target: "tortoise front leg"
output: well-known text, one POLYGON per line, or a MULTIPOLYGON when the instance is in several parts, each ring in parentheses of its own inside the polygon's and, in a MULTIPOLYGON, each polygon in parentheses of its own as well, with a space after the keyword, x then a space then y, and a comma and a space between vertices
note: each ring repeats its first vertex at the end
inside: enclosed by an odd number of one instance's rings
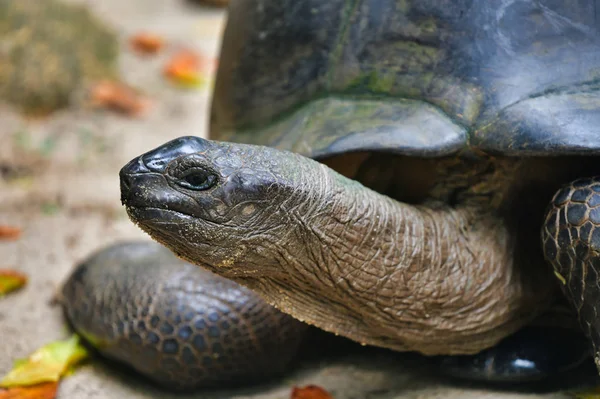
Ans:
POLYGON ((575 308, 584 332, 592 341, 595 362, 600 371, 600 206, 600 177, 579 179, 564 187, 556 193, 550 205, 542 230, 542 241, 545 258, 552 264, 555 273, 560 282, 564 293, 575 308))

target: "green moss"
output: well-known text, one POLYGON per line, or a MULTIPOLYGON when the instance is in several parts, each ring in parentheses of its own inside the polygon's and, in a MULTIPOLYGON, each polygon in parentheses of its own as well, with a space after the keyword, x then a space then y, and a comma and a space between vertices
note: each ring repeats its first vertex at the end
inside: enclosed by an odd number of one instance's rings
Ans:
POLYGON ((45 215, 50 216, 58 214, 61 210, 61 206, 57 203, 53 202, 45 202, 41 204, 41 212, 45 215))
POLYGON ((115 34, 93 17, 89 11, 82 6, 69 5, 53 0, 0 0, 0 32, 5 48, 0 57, 0 98, 17 106, 28 113, 48 112, 66 106, 73 91, 86 82, 115 76, 118 51, 118 43, 115 34))
POLYGON ((398 0, 397 3, 397 7, 399 11, 403 14, 405 14, 409 11, 410 7, 408 0, 398 0))
POLYGON ((591 68, 588 73, 588 80, 596 80, 600 79, 600 67, 594 67, 596 68, 591 68))
POLYGON ((438 29, 436 21, 434 18, 428 18, 421 20, 418 24, 419 29, 420 29, 422 34, 430 35, 434 35, 436 34, 438 29))
POLYGON ((368 85, 369 89, 375 92, 390 93, 396 81, 396 77, 394 73, 385 73, 387 72, 379 73, 376 71, 372 71, 369 78, 368 85))
POLYGON ((468 93, 465 97, 463 104, 463 114, 457 116, 460 118, 470 123, 474 123, 477 117, 479 117, 483 103, 483 96, 480 90, 473 86, 469 86, 465 89, 468 93))
POLYGON ((342 20, 339 33, 334 46, 331 52, 329 63, 330 65, 327 80, 327 87, 331 88, 333 77, 337 69, 342 57, 344 47, 347 42, 353 15, 355 14, 360 3, 358 0, 346 0, 344 9, 342 11, 342 20))
MULTIPOLYGON (((332 96, 315 100, 298 108, 292 113, 272 124, 259 128, 229 132, 226 140, 240 141, 247 143, 267 145, 296 152, 311 157, 317 157, 331 150, 330 146, 339 140, 358 135, 364 135, 363 140, 369 141, 369 136, 384 132, 402 130, 402 125, 408 121, 409 126, 405 132, 411 131, 418 137, 422 137, 422 144, 425 148, 429 139, 432 145, 438 145, 435 141, 437 136, 432 131, 451 129, 458 136, 465 135, 464 128, 453 121, 435 107, 421 101, 386 97, 340 96, 332 96)), ((376 144, 383 147, 389 144, 390 137, 386 133, 376 136, 389 142, 376 144)))

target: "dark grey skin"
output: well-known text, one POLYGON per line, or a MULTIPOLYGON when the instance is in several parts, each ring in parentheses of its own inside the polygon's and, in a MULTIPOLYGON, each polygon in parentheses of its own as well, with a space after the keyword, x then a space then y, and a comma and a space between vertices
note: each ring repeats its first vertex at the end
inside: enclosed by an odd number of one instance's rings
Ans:
POLYGON ((121 170, 122 200, 131 218, 141 228, 180 257, 257 291, 272 305, 300 320, 363 343, 404 351, 410 350, 432 355, 475 353, 490 346, 522 326, 550 300, 551 288, 533 281, 549 273, 513 268, 506 226, 493 215, 486 215, 475 207, 447 208, 423 208, 400 203, 375 192, 321 164, 296 154, 263 147, 213 142, 191 137, 175 140, 133 161, 121 170), (453 235, 462 239, 448 241, 453 235), (445 305, 452 298, 452 306, 445 305))
MULTIPOLYGON (((403 351, 409 350, 431 355, 458 355, 473 354, 492 347, 548 310, 558 297, 554 277, 535 250, 536 240, 528 237, 533 248, 518 248, 510 237, 513 222, 501 218, 500 207, 491 213, 489 193, 466 192, 460 202, 451 206, 436 202, 425 205, 404 204, 371 190, 354 180, 348 179, 322 164, 296 154, 264 147, 214 142, 192 137, 182 137, 145 154, 126 165, 121 172, 122 200, 132 220, 141 228, 180 257, 248 287, 260 294, 268 303, 302 321, 363 343, 403 351)), ((549 374, 547 364, 535 369, 534 375, 521 375, 508 360, 492 372, 475 370, 470 372, 471 378, 493 380, 539 378, 541 374, 549 374)), ((552 360, 542 356, 546 363, 559 363, 567 358, 570 363, 551 366, 552 372, 578 364, 587 356, 587 346, 577 342, 567 356, 552 360)), ((534 346, 530 352, 523 343, 511 346, 516 353, 525 354, 541 351, 533 338, 523 341, 534 346)), ((588 162, 575 160, 566 164, 576 171, 588 162)), ((526 185, 539 184, 540 177, 526 176, 526 185)), ((582 340, 578 334, 561 332, 558 336, 582 340)), ((488 173, 483 173, 475 187, 488 183, 488 173)), ((511 177, 504 184, 523 185, 511 177)), ((442 180, 441 190, 448 184, 446 175, 442 180)), ((532 168, 523 160, 523 169, 532 168)), ((496 160, 498 170, 503 162, 496 160)))
MULTIPOLYGON (((595 223, 593 183, 573 199, 555 201, 547 213, 547 205, 564 184, 586 176, 600 176, 600 84, 600 30, 596 1, 538 0, 478 1, 464 0, 240 0, 231 2, 216 81, 211 120, 210 139, 255 145, 229 144, 186 137, 169 143, 129 163, 121 172, 123 200, 132 219, 146 232, 184 258, 257 291, 268 302, 299 319, 363 343, 433 355, 498 354, 495 359, 512 357, 519 350, 500 343, 553 307, 565 292, 591 341, 600 348, 595 307, 599 296, 592 271, 597 246, 589 223, 595 223)), ((525 340, 522 347, 536 345, 534 340, 525 340)), ((490 376, 478 370, 464 374, 490 376)))
MULTIPOLYGON (((580 275, 593 279, 594 274, 583 273, 598 245, 573 233, 584 226, 583 233, 591 231, 588 211, 577 210, 574 225, 569 225, 564 204, 555 207, 563 212, 559 224, 559 212, 545 215, 547 204, 562 185, 581 177, 599 175, 597 159, 581 169, 557 162, 571 155, 595 157, 600 156, 600 84, 600 21, 597 0, 524 0, 512 1, 432 0, 419 1, 373 0, 280 0, 231 1, 213 99, 210 139, 262 145, 293 151, 324 162, 373 189, 404 202, 419 204, 432 199, 427 162, 415 158, 506 156, 530 166, 507 174, 521 176, 531 190, 522 190, 502 212, 517 247, 515 254, 528 252, 534 255, 521 266, 551 263, 561 278, 556 281, 584 314, 583 329, 594 337, 595 305, 600 297, 593 282, 582 286, 580 275), (365 164, 365 152, 380 160, 375 175, 365 164), (545 219, 556 228, 543 230, 544 249, 531 237, 537 237, 545 219), (406 155, 393 165, 382 153, 406 155), (528 175, 532 169, 550 178, 544 179, 528 175), (555 168, 544 166, 544 158, 559 157, 547 163, 555 168)), ((445 175, 467 183, 470 176, 445 175)), ((447 204, 448 197, 436 198, 447 204)), ((600 346, 600 337, 592 339, 600 346)))
POLYGON ((59 299, 64 306, 66 315, 76 331, 94 345, 103 355, 127 364, 143 375, 172 390, 189 390, 198 388, 227 387, 257 382, 283 374, 296 352, 306 326, 289 316, 275 310, 247 288, 178 259, 166 248, 151 241, 118 243, 99 250, 78 264, 64 285, 59 299))

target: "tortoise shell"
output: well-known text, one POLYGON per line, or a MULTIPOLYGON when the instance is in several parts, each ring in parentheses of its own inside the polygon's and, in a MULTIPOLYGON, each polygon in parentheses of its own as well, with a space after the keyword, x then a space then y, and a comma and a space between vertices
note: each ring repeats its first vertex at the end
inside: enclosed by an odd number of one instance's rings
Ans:
POLYGON ((315 158, 353 151, 383 151, 415 156, 436 157, 468 152, 522 156, 589 154, 600 152, 600 25, 596 0, 510 0, 494 1, 448 0, 239 0, 231 3, 223 43, 212 108, 211 135, 213 139, 267 145, 296 152, 315 158))

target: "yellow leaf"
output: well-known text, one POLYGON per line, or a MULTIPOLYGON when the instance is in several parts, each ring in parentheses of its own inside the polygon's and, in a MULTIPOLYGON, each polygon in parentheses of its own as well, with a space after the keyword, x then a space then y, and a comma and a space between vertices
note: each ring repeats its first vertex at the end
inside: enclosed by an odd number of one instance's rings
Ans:
POLYGON ((207 61, 200 55, 189 50, 182 50, 175 54, 169 61, 165 67, 164 72, 165 76, 173 82, 181 86, 191 88, 199 87, 206 83, 206 78, 204 77, 207 61))
POLYGON ((66 340, 54 342, 46 345, 36 351, 24 360, 18 360, 11 371, 0 382, 1 387, 27 386, 37 384, 44 382, 56 382, 68 371, 70 367, 84 359, 88 356, 88 352, 80 343, 79 337, 75 335, 66 340))
POLYGON ((201 87, 205 82, 202 76, 201 76, 195 72, 191 71, 181 71, 174 77, 174 81, 179 85, 183 87, 194 88, 201 87))
POLYGON ((13 270, 4 269, 0 269, 0 296, 23 287, 27 281, 27 277, 23 274, 13 270))
POLYGON ((580 399, 600 399, 600 387, 596 387, 598 388, 595 388, 575 393, 575 398, 580 399))

